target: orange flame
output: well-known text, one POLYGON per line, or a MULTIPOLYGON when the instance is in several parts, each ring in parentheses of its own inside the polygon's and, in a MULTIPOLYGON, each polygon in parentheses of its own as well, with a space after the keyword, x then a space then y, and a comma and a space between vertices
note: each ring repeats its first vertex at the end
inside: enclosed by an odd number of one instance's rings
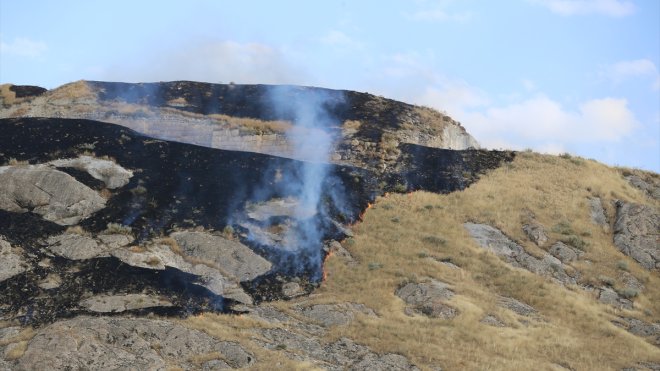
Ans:
POLYGON ((327 268, 326 264, 329 257, 333 254, 333 250, 329 250, 327 254, 324 259, 323 266, 322 264, 323 270, 322 281, 326 281, 328 273, 327 272, 327 268))

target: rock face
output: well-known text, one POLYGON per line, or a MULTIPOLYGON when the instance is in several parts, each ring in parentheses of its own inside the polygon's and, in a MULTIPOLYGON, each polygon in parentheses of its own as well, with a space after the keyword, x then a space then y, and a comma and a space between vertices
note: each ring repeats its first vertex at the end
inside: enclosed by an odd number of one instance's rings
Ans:
POLYGON ((616 205, 617 209, 616 219, 614 227, 614 244, 620 251, 636 260, 640 265, 647 269, 660 269, 660 215, 657 210, 649 206, 629 203, 618 201, 616 205))
POLYGON ((91 259, 97 257, 109 256, 107 253, 108 248, 101 245, 92 237, 68 233, 66 233, 61 235, 53 236, 47 239, 48 246, 48 250, 57 255, 72 260, 80 260, 91 259))
POLYGON ((98 313, 114 313, 156 307, 171 307, 172 303, 165 299, 142 294, 124 294, 122 295, 98 295, 84 300, 80 302, 80 305, 90 311, 98 313))
POLYGON ((549 253, 558 259, 563 263, 569 263, 574 261, 578 259, 578 258, 582 253, 581 251, 563 243, 563 242, 559 241, 553 244, 549 250, 549 253))
POLYGON ((26 269, 26 265, 24 260, 21 255, 13 252, 11 245, 0 236, 0 283, 12 277, 25 271, 26 269))
POLYGON ((0 167, 0 209, 13 212, 32 212, 40 215, 45 219, 61 225, 72 225, 88 217, 105 206, 106 200, 94 191, 66 173, 43 166, 33 166, 6 166, 0 167))
POLYGON ((375 316, 375 313, 369 308, 361 304, 349 303, 344 303, 340 304, 321 304, 304 307, 300 309, 302 315, 315 321, 326 327, 340 325, 346 325, 353 321, 353 320, 358 313, 370 316, 375 316))
POLYGON ((225 238, 202 232, 176 232, 171 235, 177 242, 185 255, 196 258, 202 259, 216 265, 222 272, 239 281, 248 281, 266 273, 271 269, 272 265, 269 261, 258 255, 246 246, 236 241, 229 240, 225 238))
POLYGON ((531 221, 528 223, 523 225, 523 230, 531 241, 535 243, 538 246, 543 246, 547 242, 548 238, 545 232, 544 226, 535 221, 531 221))
POLYGON ((494 253, 507 262, 516 267, 520 267, 542 276, 553 278, 563 284, 573 284, 576 282, 575 273, 563 264, 561 260, 547 253, 540 259, 533 256, 528 253, 519 245, 507 237, 499 230, 488 225, 469 223, 465 223, 464 226, 480 246, 494 253))
POLYGON ((593 223, 600 226, 605 230, 609 230, 609 225, 600 197, 590 197, 589 200, 590 209, 590 213, 591 219, 593 223))
POLYGON ((93 317, 81 316, 73 319, 58 322, 41 329, 29 343, 26 351, 17 364, 17 368, 25 370, 66 369, 165 369, 169 367, 181 367, 185 369, 204 367, 204 364, 196 365, 191 362, 191 358, 197 355, 217 353, 215 360, 219 360, 224 368, 240 368, 249 366, 256 361, 253 356, 236 343, 221 341, 199 331, 189 329, 169 321, 140 318, 110 317, 93 317))
POLYGON ((105 183, 106 187, 110 189, 115 189, 123 186, 127 184, 134 173, 126 169, 112 161, 84 155, 77 158, 69 159, 62 159, 51 161, 50 164, 56 167, 69 167, 85 171, 94 178, 105 183))
POLYGON ((409 306, 405 309, 409 314, 416 313, 422 314, 434 318, 449 319, 454 317, 459 314, 458 310, 444 303, 455 294, 449 288, 447 284, 436 280, 431 280, 430 282, 414 283, 409 283, 399 288, 395 293, 399 297, 409 306))

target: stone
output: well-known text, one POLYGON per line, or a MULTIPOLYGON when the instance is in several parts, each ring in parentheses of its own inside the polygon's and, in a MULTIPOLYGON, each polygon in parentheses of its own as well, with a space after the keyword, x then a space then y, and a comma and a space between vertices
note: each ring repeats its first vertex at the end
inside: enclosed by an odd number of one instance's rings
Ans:
POLYGON ((523 225, 522 229, 529 239, 533 242, 538 246, 543 246, 547 242, 548 238, 545 232, 544 226, 535 221, 531 221, 528 223, 523 225))
POLYGON ((581 255, 581 251, 578 250, 567 245, 560 241, 558 241, 550 248, 548 252, 553 256, 559 259, 563 263, 569 263, 575 261, 581 255))
POLYGON ((124 234, 102 234, 97 236, 97 238, 101 243, 109 248, 114 249, 121 247, 127 246, 134 241, 134 237, 132 235, 124 234))
POLYGON ((305 294, 305 292, 299 284, 295 282, 288 282, 283 285, 282 286, 282 293, 285 297, 290 298, 292 298, 300 296, 305 294))
POLYGON ((72 260, 81 260, 90 259, 98 257, 107 257, 110 249, 98 243, 94 238, 73 233, 66 233, 49 237, 46 241, 48 250, 54 254, 72 260))
POLYGON ((128 170, 111 160, 101 159, 90 156, 83 155, 76 158, 53 160, 49 164, 56 167, 73 168, 84 171, 94 178, 101 181, 110 189, 114 189, 122 187, 128 183, 133 175, 132 171, 128 170))
POLYGON ((542 258, 535 257, 526 252, 523 247, 510 239, 499 230, 491 226, 483 224, 465 223, 464 226, 479 245, 485 249, 492 252, 515 267, 520 267, 538 275, 550 278, 561 284, 575 284, 577 272, 564 265, 561 260, 549 254, 544 254, 542 258))
POLYGON ((10 244, 0 236, 0 282, 2 282, 26 271, 27 265, 23 257, 15 252, 10 244))
POLYGON ((536 315, 538 311, 531 306, 516 299, 508 297, 504 297, 500 296, 497 300, 497 304, 501 307, 508 309, 519 315, 528 317, 536 315))
POLYGON ((75 318, 58 322, 40 329, 29 343, 25 353, 17 363, 18 369, 40 370, 51 369, 164 369, 175 366, 187 369, 195 368, 188 359, 196 355, 218 352, 224 361, 233 368, 250 367, 255 361, 254 357, 237 343, 218 340, 200 331, 187 328, 175 322, 142 318, 114 317, 96 317, 80 316, 75 318))
POLYGON ((358 263, 349 251, 345 248, 338 242, 333 240, 327 246, 328 253, 334 256, 336 256, 343 260, 348 266, 355 267, 358 263))
POLYGON ((656 200, 660 200, 660 178, 656 177, 647 177, 643 178, 638 175, 632 174, 624 177, 631 185, 643 191, 650 197, 656 200))
POLYGON ((591 220, 593 223, 601 227, 606 231, 609 230, 609 225, 600 197, 589 197, 590 214, 591 220))
POLYGON ((458 310, 444 303, 453 297, 454 293, 449 288, 448 284, 435 280, 431 280, 428 282, 416 283, 412 282, 405 285, 396 290, 395 295, 401 298, 409 306, 409 310, 415 313, 422 314, 433 318, 450 319, 458 315, 458 310))
POLYGON ((633 303, 629 300, 621 297, 617 292, 612 289, 608 287, 601 287, 598 295, 598 299, 601 303, 624 309, 633 309, 633 303))
POLYGON ((403 356, 394 353, 378 354, 366 346, 356 343, 352 340, 345 337, 324 346, 318 339, 280 328, 260 329, 260 333, 265 340, 264 347, 271 350, 283 350, 289 357, 303 361, 312 361, 322 368, 330 370, 420 370, 403 356))
POLYGON ((133 310, 155 307, 170 307, 173 305, 169 300, 145 294, 120 294, 118 295, 97 295, 83 300, 78 304, 91 312, 104 313, 115 313, 133 310))
POLYGON ((616 219, 614 225, 614 244, 620 251, 634 259, 643 267, 647 269, 660 269, 660 215, 656 209, 650 206, 617 201, 616 206, 616 219))
POLYGON ((480 320, 480 323, 495 327, 504 327, 507 325, 504 323, 499 319, 495 316, 491 314, 489 314, 480 320))
POLYGON ((45 219, 61 225, 73 225, 88 217, 97 211, 105 207, 106 200, 93 190, 66 173, 40 165, 31 165, 27 166, 6 166, 0 167, 0 209, 12 212, 24 213, 29 211, 40 215, 45 219))
POLYGON ((649 323, 635 318, 623 317, 619 317, 618 319, 613 321, 613 324, 624 328, 629 332, 635 335, 646 338, 652 343, 657 346, 660 346, 660 323, 649 323))
POLYGON ((235 278, 239 281, 249 281, 268 272, 272 266, 270 262, 254 252, 249 248, 239 242, 231 240, 218 236, 203 232, 193 232, 186 231, 172 233, 171 237, 175 239, 185 254, 192 257, 208 261, 215 265, 223 272, 231 278, 235 278))
POLYGON ((245 304, 253 304, 252 298, 243 290, 235 279, 231 277, 211 264, 207 265, 194 260, 191 262, 187 261, 183 256, 172 251, 169 245, 154 243, 148 246, 134 250, 126 248, 111 250, 110 254, 125 263, 132 266, 149 269, 160 270, 164 270, 168 267, 175 268, 187 273, 191 273, 199 277, 197 284, 208 289, 215 294, 245 304))
POLYGON ((306 317, 313 320, 325 327, 347 325, 351 323, 357 314, 361 314, 369 316, 375 316, 375 312, 362 304, 350 303, 342 303, 340 304, 319 304, 301 308, 298 309, 301 314, 306 317))

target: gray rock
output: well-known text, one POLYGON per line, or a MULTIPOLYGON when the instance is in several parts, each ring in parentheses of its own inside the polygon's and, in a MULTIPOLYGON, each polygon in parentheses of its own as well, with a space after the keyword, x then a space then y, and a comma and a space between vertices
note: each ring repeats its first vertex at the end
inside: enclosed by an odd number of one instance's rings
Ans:
POLYGON ((637 175, 633 174, 625 177, 625 178, 630 184, 639 189, 647 193, 648 196, 656 200, 660 200, 660 178, 647 177, 643 178, 637 175))
POLYGON ((223 272, 230 277, 238 279, 240 281, 249 281, 269 271, 273 265, 270 262, 254 252, 246 246, 239 242, 226 239, 222 237, 203 232, 186 232, 180 232, 172 233, 171 237, 175 239, 185 254, 200 259, 206 260, 217 266, 223 272))
POLYGON ((480 246, 494 253, 515 267, 520 267, 539 275, 551 278, 562 284, 575 284, 577 272, 570 269, 566 266, 558 259, 553 256, 546 254, 540 259, 533 256, 528 253, 519 245, 510 239, 499 230, 488 225, 469 223, 465 223, 464 226, 480 246))
POLYGON ((431 280, 430 282, 416 283, 409 283, 396 290, 395 294, 402 299, 409 305, 408 309, 413 312, 436 318, 449 319, 454 317, 459 314, 458 310, 444 303, 451 298, 454 294, 449 288, 447 284, 436 280, 431 280))
POLYGON ((609 225, 600 197, 589 197, 590 214, 592 222, 597 225, 601 226, 605 231, 609 230, 609 225))
POLYGON ((27 265, 21 254, 17 254, 12 248, 10 244, 0 236, 0 283, 27 270, 27 265))
POLYGON ((299 284, 295 282, 289 282, 282 285, 282 293, 285 297, 290 298, 294 298, 305 294, 305 292, 299 284))
POLYGON ((173 305, 171 302, 165 299, 144 294, 121 294, 117 295, 97 295, 83 300, 78 304, 89 311, 100 313, 116 313, 125 311, 155 307, 169 307, 173 305))
POLYGON ((240 286, 232 277, 228 277, 226 273, 212 266, 195 261, 189 262, 183 256, 173 252, 168 245, 155 243, 137 250, 122 248, 111 250, 110 254, 129 265, 137 267, 158 270, 163 270, 167 267, 175 268, 187 273, 189 273, 199 276, 199 280, 198 284, 208 289, 215 294, 246 304, 252 304, 252 299, 240 286))
POLYGON ((650 206, 617 201, 616 206, 617 206, 616 219, 614 226, 614 244, 620 251, 634 259, 642 266, 647 269, 660 269, 660 215, 656 209, 650 206))
POLYGON ((90 259, 98 257, 108 257, 110 249, 105 246, 99 244, 94 238, 73 233, 65 233, 63 234, 49 237, 46 241, 48 250, 56 255, 73 260, 81 260, 90 259))
POLYGON ((380 355, 372 351, 367 347, 346 338, 342 338, 333 343, 325 345, 315 338, 278 328, 260 330, 261 334, 266 341, 264 345, 267 349, 276 350, 284 350, 289 357, 303 361, 312 361, 322 367, 331 370, 419 370, 402 355, 390 353, 380 355))
POLYGON ((306 317, 315 321, 326 327, 341 325, 346 325, 352 322, 357 314, 359 313, 370 316, 375 316, 375 312, 362 304, 350 303, 342 303, 340 304, 321 304, 298 308, 299 312, 306 317))
POLYGON ((523 225, 522 229, 531 241, 535 243, 538 246, 543 246, 547 242, 548 238, 545 232, 544 226, 535 221, 531 221, 528 223, 523 225))
POLYGON ((612 289, 608 287, 601 287, 598 295, 598 299, 601 303, 610 305, 618 308, 627 309, 633 309, 633 303, 629 300, 621 297, 617 292, 612 289))
POLYGON ((133 174, 133 172, 124 168, 112 161, 83 155, 77 158, 53 160, 49 164, 56 167, 69 167, 84 171, 96 179, 104 182, 107 188, 112 189, 120 188, 128 183, 133 174))
POLYGON ((40 215, 45 219, 61 225, 73 225, 88 217, 105 206, 106 200, 93 190, 69 175, 63 172, 43 166, 31 166, 8 166, 0 167, 0 209, 8 211, 21 213, 30 211, 40 215))
POLYGON ((489 314, 480 320, 480 323, 495 327, 504 327, 507 325, 495 316, 490 314, 489 314))
POLYGON ((163 369, 174 366, 190 369, 195 367, 188 362, 192 356, 216 352, 220 353, 224 361, 232 367, 247 367, 255 362, 254 356, 243 349, 239 344, 218 340, 200 331, 189 329, 174 322, 141 318, 109 317, 93 317, 81 316, 68 320, 60 321, 41 329, 28 344, 27 350, 18 363, 18 370, 72 369, 163 369))
POLYGON ((497 302, 497 304, 501 307, 508 309, 519 315, 528 317, 536 315, 537 311, 533 307, 518 300, 513 298, 507 297, 503 297, 499 296, 497 302))
POLYGON ((624 328, 629 332, 635 335, 646 338, 652 343, 657 346, 660 346, 660 323, 650 323, 634 318, 622 317, 618 317, 620 318, 614 321, 613 320, 613 324, 624 328))
POLYGON ((327 244, 326 248, 329 253, 340 258, 348 265, 353 267, 357 266, 357 262, 350 252, 345 248, 338 242, 334 240, 327 244))
POLYGON ((625 289, 629 290, 633 290, 639 293, 641 293, 645 288, 643 284, 634 276, 628 272, 622 272, 621 277, 622 284, 623 284, 625 289))
POLYGON ((102 234, 97 236, 98 239, 101 243, 109 248, 114 249, 121 247, 127 246, 134 241, 134 237, 132 235, 124 234, 102 234))
POLYGON ((553 256, 559 259, 563 263, 568 263, 577 260, 582 253, 582 252, 565 244, 562 242, 558 241, 550 248, 548 252, 553 256))

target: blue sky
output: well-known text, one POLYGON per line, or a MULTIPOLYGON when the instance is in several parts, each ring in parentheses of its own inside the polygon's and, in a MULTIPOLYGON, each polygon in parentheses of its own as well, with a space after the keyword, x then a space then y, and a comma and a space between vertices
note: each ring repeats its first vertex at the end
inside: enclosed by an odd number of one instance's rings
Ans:
POLYGON ((567 152, 608 163, 660 171, 660 0, 488 0, 240 1, 68 1, 0 0, 0 83, 33 84, 51 88, 78 79, 124 81, 196 80, 214 82, 302 84, 368 92, 443 110, 460 121, 481 144, 489 148, 532 149, 553 154, 567 152))

